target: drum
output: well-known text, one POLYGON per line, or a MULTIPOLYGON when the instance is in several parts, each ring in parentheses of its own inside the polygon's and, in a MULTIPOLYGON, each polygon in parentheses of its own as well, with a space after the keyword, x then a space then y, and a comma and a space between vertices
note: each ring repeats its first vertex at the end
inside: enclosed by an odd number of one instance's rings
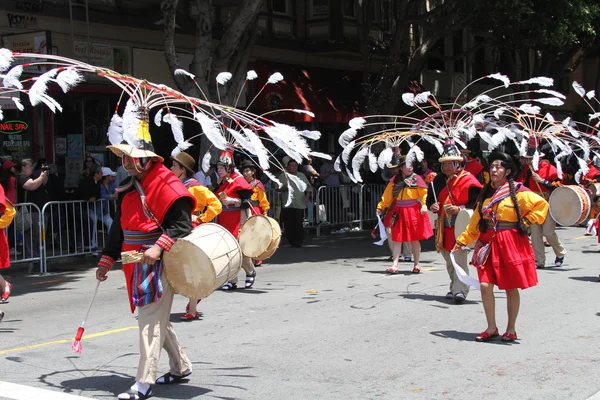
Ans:
POLYGON ((281 236, 281 230, 277 221, 269 217, 261 215, 254 215, 245 222, 239 234, 239 244, 243 254, 247 257, 259 260, 263 260, 267 259, 273 255, 280 244, 281 236))
POLYGON ((438 218, 438 214, 428 210, 427 213, 431 226, 432 229, 436 229, 436 222, 438 218))
MULTIPOLYGON (((457 238, 465 231, 469 224, 474 210, 470 209, 461 209, 457 215, 455 223, 455 228, 454 230, 455 234, 455 238, 457 238)), ((473 248, 475 243, 476 242, 472 242, 468 247, 473 248)))
POLYGON ((596 196, 600 195, 600 183, 593 183, 589 185, 588 188, 591 194, 591 197, 592 199, 596 196))
POLYGON ((237 240, 232 234, 220 225, 212 223, 205 223, 194 229, 190 235, 176 240, 170 251, 164 253, 165 273, 167 279, 175 291, 188 298, 201 299, 208 297, 212 292, 237 276, 242 264, 242 253, 237 240))
POLYGON ((557 187, 551 194, 548 201, 550 206, 550 215, 557 223, 563 226, 570 226, 577 225, 585 221, 588 217, 590 213, 590 199, 588 193, 581 187, 573 185, 557 187))

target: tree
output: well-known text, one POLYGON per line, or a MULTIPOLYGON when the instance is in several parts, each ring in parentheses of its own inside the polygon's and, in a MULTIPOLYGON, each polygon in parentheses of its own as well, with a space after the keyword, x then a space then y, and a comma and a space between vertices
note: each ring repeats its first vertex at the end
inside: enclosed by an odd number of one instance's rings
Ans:
POLYGON ((398 0, 392 3, 393 23, 390 37, 382 43, 376 43, 370 37, 372 22, 372 9, 375 4, 374 0, 356 0, 355 6, 357 10, 358 32, 358 42, 363 64, 363 83, 366 113, 371 114, 389 113, 394 110, 402 92, 410 80, 417 80, 436 44, 445 37, 465 27, 473 17, 468 14, 461 14, 460 0, 429 0, 398 0), (378 74, 372 74, 372 60, 383 53, 382 67, 378 74), (432 8, 427 9, 427 4, 433 4, 432 8))

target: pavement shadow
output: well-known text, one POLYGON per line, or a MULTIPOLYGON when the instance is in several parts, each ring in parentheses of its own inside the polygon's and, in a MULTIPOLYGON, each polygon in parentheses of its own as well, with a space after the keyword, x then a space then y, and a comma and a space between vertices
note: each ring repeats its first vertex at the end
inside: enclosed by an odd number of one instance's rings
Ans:
POLYGON ((416 275, 418 274, 414 274, 409 270, 400 270, 396 273, 390 273, 385 270, 386 269, 383 269, 379 270, 366 270, 360 271, 364 273, 378 274, 387 276, 402 275, 408 276, 409 275, 416 275))
POLYGON ((400 296, 408 300, 421 300, 431 302, 436 302, 441 303, 445 305, 454 305, 458 306, 467 305, 474 305, 479 303, 468 299, 459 304, 455 304, 454 300, 445 299, 445 296, 414 293, 408 293, 406 294, 400 294, 400 296))
MULTIPOLYGON (((466 332, 462 332, 454 330, 442 330, 438 331, 434 331, 430 332, 431 335, 442 338, 447 339, 453 339, 461 341, 476 342, 475 338, 477 334, 466 332)), ((480 342, 482 343, 508 346, 512 345, 516 345, 521 344, 517 341, 509 342, 503 342, 500 336, 493 338, 487 342, 480 342)))
POLYGON ((581 277, 569 277, 569 279, 586 282, 595 282, 595 283, 599 282, 599 277, 597 276, 583 276, 581 277))
POLYGON ((195 321, 202 321, 204 316, 202 312, 198 311, 198 318, 194 320, 189 321, 185 321, 181 320, 181 317, 186 313, 172 313, 171 312, 169 321, 172 323, 191 323, 195 321))
POLYGON ((83 279, 86 272, 84 271, 77 271, 68 273, 52 274, 30 276, 18 275, 13 276, 3 275, 12 285, 12 287, 10 299, 21 296, 25 296, 34 293, 54 291, 74 290, 71 288, 65 287, 83 279))
POLYGON ((596 250, 581 250, 581 253, 591 253, 596 254, 600 253, 600 249, 596 250))

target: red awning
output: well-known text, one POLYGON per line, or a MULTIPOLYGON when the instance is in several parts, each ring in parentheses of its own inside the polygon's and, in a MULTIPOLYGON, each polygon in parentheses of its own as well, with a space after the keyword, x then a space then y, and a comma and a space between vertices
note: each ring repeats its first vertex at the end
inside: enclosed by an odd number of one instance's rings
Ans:
POLYGON ((312 111, 315 115, 315 119, 306 114, 294 113, 282 113, 276 118, 287 121, 304 122, 346 123, 351 119, 360 115, 360 104, 362 100, 361 73, 329 69, 306 67, 298 67, 290 65, 259 62, 252 66, 258 74, 255 86, 257 93, 265 84, 270 75, 278 71, 283 75, 284 80, 276 84, 267 85, 256 100, 260 113, 280 109, 286 109, 291 108, 312 111))

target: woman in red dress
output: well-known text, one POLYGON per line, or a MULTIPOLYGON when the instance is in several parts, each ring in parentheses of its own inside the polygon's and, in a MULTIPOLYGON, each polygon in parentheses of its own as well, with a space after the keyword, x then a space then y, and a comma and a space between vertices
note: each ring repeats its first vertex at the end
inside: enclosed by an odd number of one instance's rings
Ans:
POLYGON ((508 320, 506 331, 502 336, 502 341, 511 342, 518 338, 515 327, 520 305, 519 289, 525 289, 538 284, 534 253, 527 235, 527 228, 534 223, 542 224, 547 216, 549 205, 544 199, 521 184, 513 181, 514 174, 517 170, 516 165, 509 155, 499 152, 493 152, 488 158, 491 182, 484 187, 477 204, 477 209, 473 214, 468 228, 457 238, 454 253, 477 239, 471 264, 476 267, 481 285, 481 295, 487 322, 487 329, 476 337, 476 341, 485 342, 499 335, 495 317, 495 307, 494 286, 506 291, 507 300, 508 320))
POLYGON ((426 207, 427 185, 421 176, 414 173, 413 168, 406 165, 406 157, 395 154, 387 168, 394 168, 395 176, 388 184, 382 196, 381 202, 377 206, 377 214, 381 217, 385 212, 384 225, 388 231, 388 240, 393 241, 393 266, 385 270, 389 273, 399 273, 398 264, 403 242, 410 242, 412 246, 414 267, 412 273, 420 273, 420 264, 419 266, 421 248, 420 241, 430 238, 433 234, 426 207))
MULTIPOLYGON (((10 267, 10 252, 5 228, 9 226, 15 214, 14 208, 13 208, 11 203, 5 197, 5 193, 3 188, 0 184, 0 269, 4 269, 10 267)), ((0 301, 4 302, 10 297, 12 285, 0 274, 0 301)), ((0 310, 0 322, 1 322, 5 314, 0 310)))

